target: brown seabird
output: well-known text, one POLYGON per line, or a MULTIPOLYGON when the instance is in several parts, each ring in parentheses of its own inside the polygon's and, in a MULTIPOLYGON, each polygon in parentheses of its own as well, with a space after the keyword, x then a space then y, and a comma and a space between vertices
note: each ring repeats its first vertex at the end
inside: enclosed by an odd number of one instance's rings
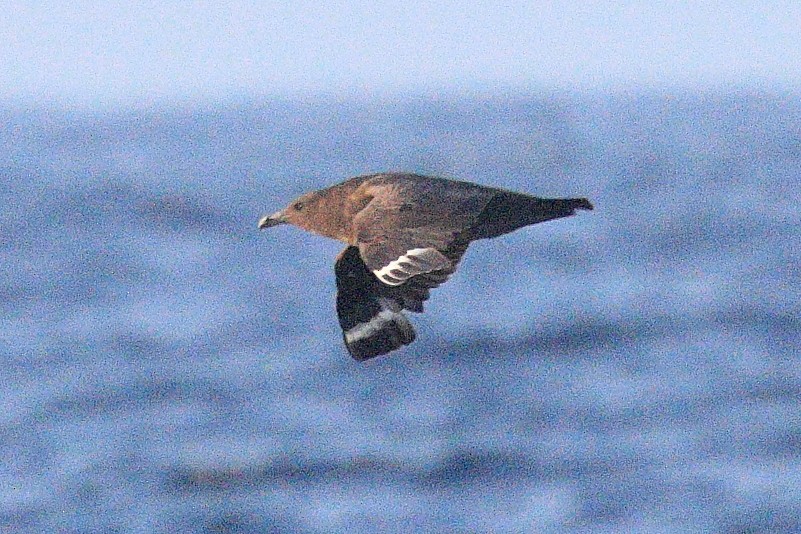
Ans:
POLYGON ((258 229, 289 223, 314 233, 345 242, 348 246, 337 257, 335 268, 337 291, 336 307, 346 346, 355 359, 362 361, 390 352, 412 342, 416 333, 403 311, 421 312, 431 290, 448 280, 471 241, 500 236, 525 226, 573 215, 576 209, 592 210, 593 206, 587 198, 547 199, 461 181, 405 173, 383 173, 356 177, 324 189, 304 194, 284 209, 260 219, 258 229))

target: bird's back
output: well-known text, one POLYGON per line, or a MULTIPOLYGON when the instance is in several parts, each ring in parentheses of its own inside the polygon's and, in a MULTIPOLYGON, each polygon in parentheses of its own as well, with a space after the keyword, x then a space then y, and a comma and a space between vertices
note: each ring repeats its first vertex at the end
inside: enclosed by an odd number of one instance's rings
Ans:
POLYGON ((461 242, 496 237, 525 226, 573 215, 576 209, 594 209, 586 198, 548 199, 467 182, 413 174, 389 173, 369 176, 363 181, 364 187, 376 186, 391 189, 399 200, 397 210, 393 215, 397 223, 406 227, 422 227, 427 225, 455 230, 461 242))

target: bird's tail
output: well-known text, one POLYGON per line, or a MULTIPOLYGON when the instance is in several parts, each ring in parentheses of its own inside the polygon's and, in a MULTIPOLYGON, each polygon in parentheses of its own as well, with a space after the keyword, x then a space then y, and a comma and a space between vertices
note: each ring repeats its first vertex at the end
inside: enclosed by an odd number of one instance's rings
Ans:
POLYGON ((573 215, 577 209, 592 210, 593 206, 587 198, 556 199, 548 199, 510 192, 502 192, 495 195, 483 210, 472 230, 472 239, 479 239, 496 237, 526 226, 573 215))

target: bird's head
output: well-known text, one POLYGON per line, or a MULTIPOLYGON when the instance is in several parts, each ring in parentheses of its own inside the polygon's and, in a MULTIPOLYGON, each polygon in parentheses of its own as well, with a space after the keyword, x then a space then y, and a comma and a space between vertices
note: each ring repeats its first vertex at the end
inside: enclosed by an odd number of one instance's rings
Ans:
POLYGON ((303 195, 294 200, 285 208, 275 213, 263 217, 259 220, 258 227, 260 229, 268 228, 282 224, 293 224, 297 226, 304 227, 304 222, 315 214, 320 195, 315 192, 311 192, 303 195))
POLYGON ((344 238, 341 226, 341 206, 335 205, 336 195, 326 194, 326 190, 310 192, 300 196, 283 209, 273 214, 262 217, 258 223, 258 229, 264 229, 283 224, 291 224, 306 230, 329 237, 340 239, 344 238))

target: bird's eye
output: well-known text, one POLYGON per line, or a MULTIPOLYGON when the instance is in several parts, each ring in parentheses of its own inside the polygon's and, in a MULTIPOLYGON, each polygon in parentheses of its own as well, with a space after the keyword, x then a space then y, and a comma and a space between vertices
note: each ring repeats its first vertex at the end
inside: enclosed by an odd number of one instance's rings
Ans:
POLYGON ((304 206, 304 203, 299 201, 293 204, 293 209, 297 211, 299 211, 303 210, 304 206))

